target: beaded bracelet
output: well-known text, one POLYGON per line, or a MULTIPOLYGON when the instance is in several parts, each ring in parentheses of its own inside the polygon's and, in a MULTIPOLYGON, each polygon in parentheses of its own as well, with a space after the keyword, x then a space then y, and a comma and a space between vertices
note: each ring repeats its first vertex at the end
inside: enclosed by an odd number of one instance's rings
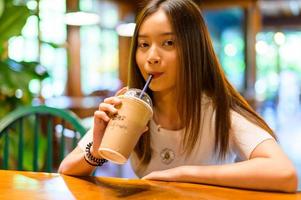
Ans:
POLYGON ((90 151, 90 150, 92 146, 93 142, 91 142, 87 144, 85 151, 84 159, 85 159, 87 163, 93 166, 101 166, 105 163, 109 161, 108 160, 101 158, 97 158, 92 155, 90 151))

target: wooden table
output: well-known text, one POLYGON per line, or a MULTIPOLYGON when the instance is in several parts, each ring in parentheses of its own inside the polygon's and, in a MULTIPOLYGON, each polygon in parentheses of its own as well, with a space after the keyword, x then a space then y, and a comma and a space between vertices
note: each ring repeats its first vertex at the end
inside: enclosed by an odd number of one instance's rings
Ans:
POLYGON ((98 109, 99 105, 104 99, 106 97, 98 96, 94 96, 76 97, 62 96, 58 96, 60 97, 56 97, 50 98, 45 100, 44 104, 50 107, 54 107, 58 108, 71 110, 77 114, 80 118, 83 118, 93 116, 94 112, 98 109))
POLYGON ((0 170, 0 199, 18 199, 22 200, 31 199, 85 199, 109 200, 112 199, 141 200, 150 199, 154 200, 185 199, 191 200, 198 199, 208 199, 212 200, 216 199, 220 200, 229 199, 233 200, 238 199, 249 200, 247 199, 266 200, 292 200, 301 199, 301 193, 290 194, 254 191, 195 184, 168 182, 151 181, 127 179, 96 177, 73 177, 52 173, 22 172, 18 171, 0 170))

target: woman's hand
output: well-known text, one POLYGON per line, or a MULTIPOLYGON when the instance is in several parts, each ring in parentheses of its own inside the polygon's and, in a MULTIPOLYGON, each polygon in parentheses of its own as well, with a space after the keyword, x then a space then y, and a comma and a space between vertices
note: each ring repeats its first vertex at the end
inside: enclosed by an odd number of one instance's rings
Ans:
POLYGON ((185 181, 182 178, 182 168, 184 168, 184 166, 179 166, 181 167, 177 167, 165 170, 159 171, 154 171, 143 177, 142 179, 148 180, 152 180, 169 181, 185 181))
POLYGON ((115 115, 118 111, 117 112, 116 106, 121 105, 121 100, 116 96, 123 94, 127 91, 128 87, 124 87, 115 94, 115 96, 111 97, 105 99, 104 102, 100 103, 99 108, 94 114, 93 138, 93 144, 91 150, 92 155, 95 157, 100 157, 98 154, 98 149, 102 140, 106 127, 111 118, 111 116, 115 115))

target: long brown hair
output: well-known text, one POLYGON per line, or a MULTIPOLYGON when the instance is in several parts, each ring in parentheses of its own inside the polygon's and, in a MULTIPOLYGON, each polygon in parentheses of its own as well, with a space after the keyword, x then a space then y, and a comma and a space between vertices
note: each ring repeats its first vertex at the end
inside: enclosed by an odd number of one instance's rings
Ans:
MULTIPOLYGON (((200 136, 199 132, 201 125, 201 111, 202 107, 201 103, 203 94, 206 94, 212 101, 215 111, 215 150, 221 159, 224 159, 229 147, 229 137, 231 126, 231 119, 230 110, 234 110, 246 118, 253 123, 261 127, 275 137, 273 132, 261 117, 255 112, 238 92, 233 87, 226 78, 215 53, 211 42, 210 37, 200 10, 197 5, 190 0, 152 0, 139 14, 136 21, 136 27, 132 41, 130 62, 129 79, 129 87, 142 88, 145 82, 138 68, 135 58, 137 47, 137 36, 141 25, 146 18, 160 9, 164 10, 169 18, 176 36, 176 39, 180 61, 180 69, 176 88, 178 96, 183 97, 178 99, 178 112, 181 113, 180 118, 185 127, 185 132, 182 144, 187 154, 191 152, 200 136)), ((135 148, 135 152, 141 162, 142 166, 148 164, 151 158, 152 153, 150 143, 150 134, 143 134, 135 148)), ((148 91, 148 94, 152 95, 152 91, 148 91)))

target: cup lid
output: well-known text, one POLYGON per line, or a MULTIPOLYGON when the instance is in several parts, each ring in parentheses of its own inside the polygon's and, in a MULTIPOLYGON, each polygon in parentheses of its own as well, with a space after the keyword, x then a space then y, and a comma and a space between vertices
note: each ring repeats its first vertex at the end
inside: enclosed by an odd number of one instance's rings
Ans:
POLYGON ((152 101, 150 97, 147 93, 144 92, 142 96, 142 98, 139 98, 140 95, 142 91, 142 90, 134 88, 130 88, 124 95, 125 96, 132 97, 134 97, 138 98, 144 101, 145 102, 149 105, 150 105, 151 109, 153 106, 152 101))

